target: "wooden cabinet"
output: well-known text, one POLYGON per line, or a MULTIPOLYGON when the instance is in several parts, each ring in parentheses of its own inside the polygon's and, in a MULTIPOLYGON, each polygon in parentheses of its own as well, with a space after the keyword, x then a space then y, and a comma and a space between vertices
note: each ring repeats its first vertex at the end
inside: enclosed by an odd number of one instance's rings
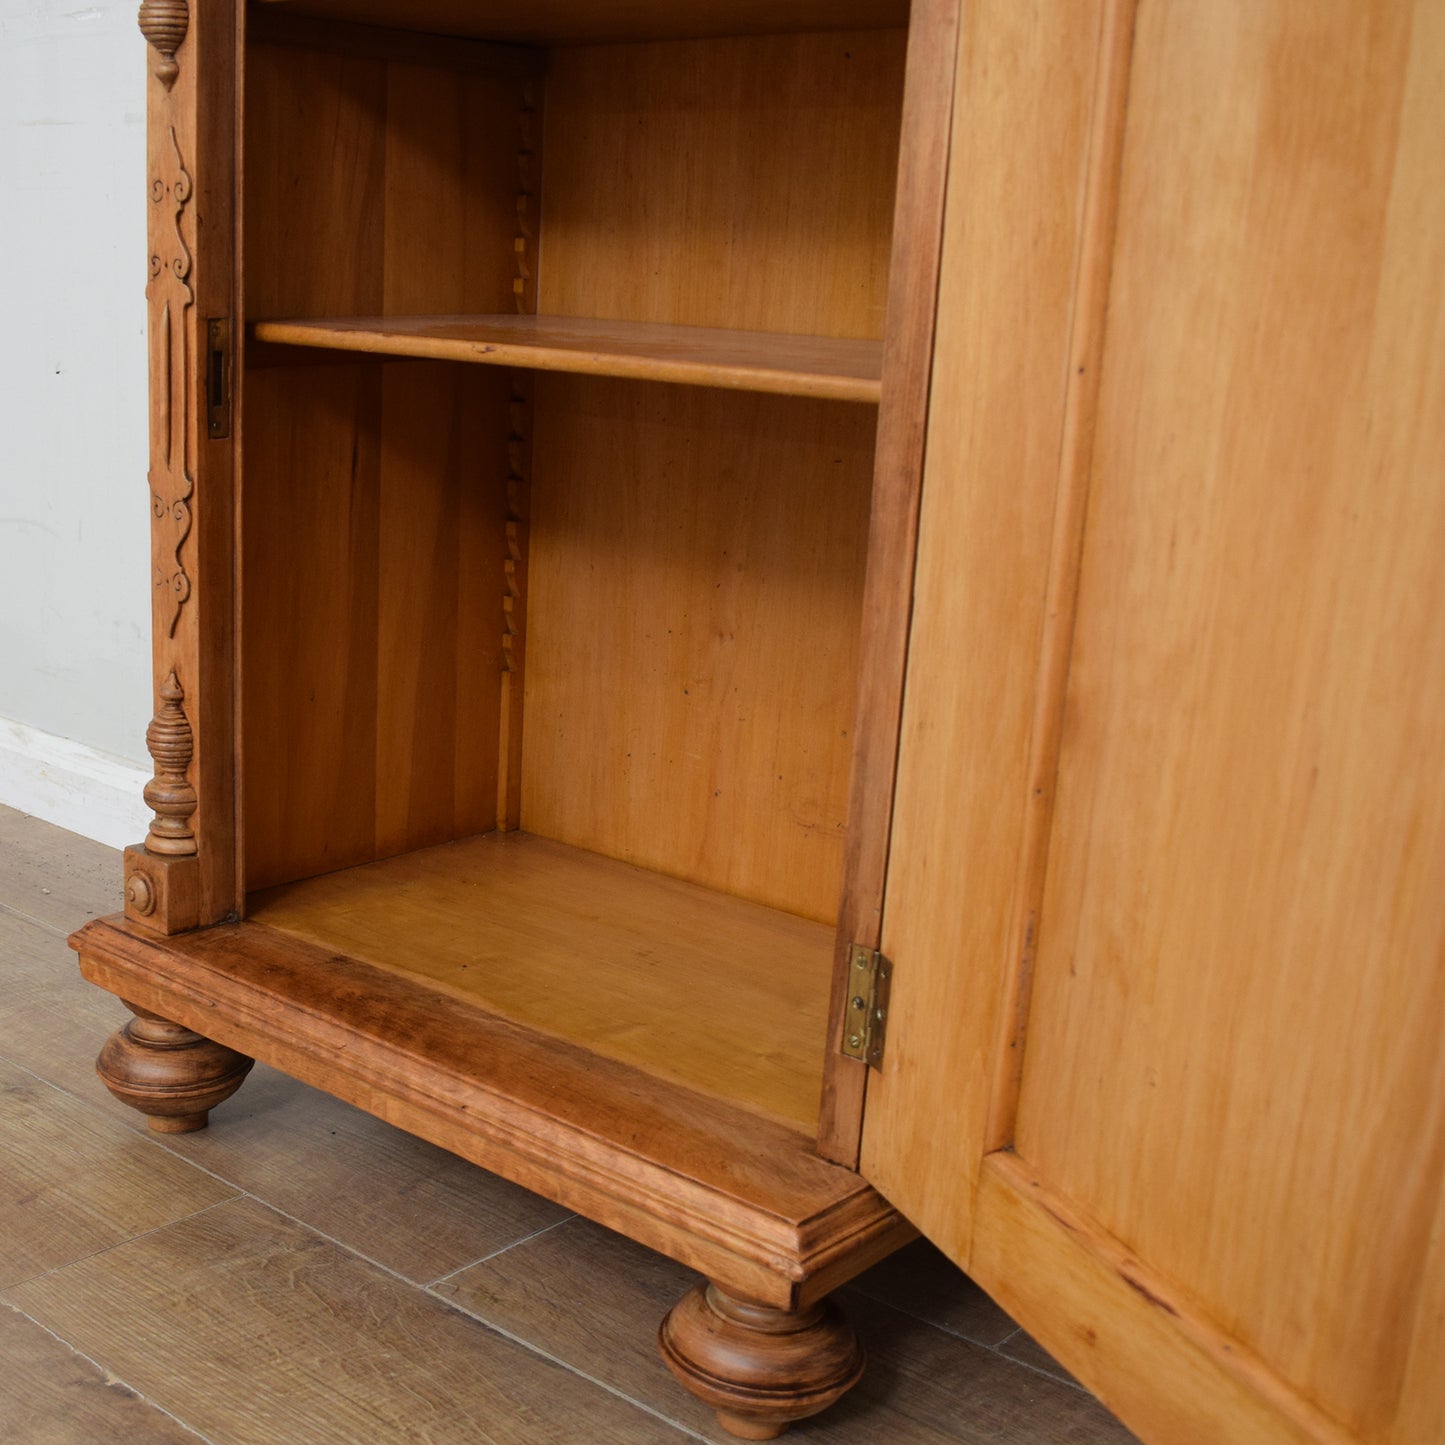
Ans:
POLYGON ((763 1439, 843 1393, 863 1359, 827 1292, 923 1229, 1149 1441, 1435 1441, 1445 1409, 1445 1074, 1439 1041, 1445 992, 1445 627, 1436 560, 1445 553, 1445 189, 1439 136, 1445 37, 1439 6, 913 0, 585 4, 580 0, 146 0, 150 126, 155 825, 126 859, 126 913, 76 934, 82 969, 138 1015, 101 1053, 104 1079, 162 1130, 200 1127, 259 1057, 696 1267, 711 1280, 663 1323, 663 1356, 735 1433, 763 1439))

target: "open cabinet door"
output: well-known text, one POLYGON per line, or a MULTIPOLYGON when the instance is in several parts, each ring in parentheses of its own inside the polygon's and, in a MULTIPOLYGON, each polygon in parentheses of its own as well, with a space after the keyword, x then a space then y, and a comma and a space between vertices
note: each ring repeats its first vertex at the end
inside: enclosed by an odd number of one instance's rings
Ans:
POLYGON ((1175 3, 974 0, 963 16, 914 605, 881 947, 893 964, 886 1053, 869 1080, 861 1154, 867 1177, 1149 1442, 1440 1441, 1445 1422, 1445 589, 1445 6, 1280 0, 1179 0, 1175 3))

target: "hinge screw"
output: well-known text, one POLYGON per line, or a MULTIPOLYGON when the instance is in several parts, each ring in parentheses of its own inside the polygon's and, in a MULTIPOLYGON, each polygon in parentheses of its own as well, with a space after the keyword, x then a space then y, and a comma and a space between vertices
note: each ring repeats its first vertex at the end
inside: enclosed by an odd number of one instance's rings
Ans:
POLYGON ((861 996, 853 998, 851 1006, 854 1010, 862 1010, 866 1008, 866 1002, 861 996))
POLYGON ((862 1041, 859 1035, 855 1033, 849 1036, 849 1046, 856 1049, 861 1046, 862 1041))

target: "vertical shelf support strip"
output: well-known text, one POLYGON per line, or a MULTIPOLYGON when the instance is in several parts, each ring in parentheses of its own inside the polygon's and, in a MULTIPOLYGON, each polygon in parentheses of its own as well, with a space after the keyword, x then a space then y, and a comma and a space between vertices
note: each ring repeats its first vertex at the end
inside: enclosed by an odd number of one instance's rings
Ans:
MULTIPOLYGON (((529 513, 530 419, 534 382, 528 372, 512 371, 508 415, 507 466, 504 502, 504 533, 497 827, 504 832, 520 827, 521 758, 523 722, 527 555, 527 529, 529 513)), ((540 81, 523 80, 517 117, 517 158, 516 227, 513 244, 514 272, 512 287, 515 308, 521 314, 535 314, 537 307, 536 245, 540 186, 540 81)))

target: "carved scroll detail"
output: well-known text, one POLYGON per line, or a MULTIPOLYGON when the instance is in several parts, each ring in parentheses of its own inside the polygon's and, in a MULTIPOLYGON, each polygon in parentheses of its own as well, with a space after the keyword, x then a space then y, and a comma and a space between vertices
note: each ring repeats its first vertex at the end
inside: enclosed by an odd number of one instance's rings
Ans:
POLYGON ((147 289, 152 311, 153 385, 160 449, 153 449, 150 477, 153 519, 163 527, 169 522, 174 535, 158 548, 155 585, 168 593, 172 606, 167 635, 173 637, 183 608, 192 588, 180 552, 191 530, 194 477, 191 459, 192 418, 189 326, 196 295, 191 284, 192 256, 184 235, 184 215, 194 190, 173 125, 169 131, 174 163, 165 174, 152 177, 150 191, 153 205, 173 207, 171 236, 163 225, 151 227, 156 241, 150 259, 150 283, 147 289))
POLYGON ((179 74, 179 67, 175 56, 188 31, 189 13, 187 0, 142 0, 138 15, 139 28, 157 54, 155 73, 167 90, 171 89, 179 74))
POLYGON ((194 750, 192 729, 182 707, 185 695, 173 670, 159 688, 160 705, 146 732, 147 748, 154 762, 154 776, 144 789, 145 800, 155 813, 144 845, 149 853, 174 856, 195 854, 197 843, 190 823, 197 805, 197 796, 187 776, 194 750))

